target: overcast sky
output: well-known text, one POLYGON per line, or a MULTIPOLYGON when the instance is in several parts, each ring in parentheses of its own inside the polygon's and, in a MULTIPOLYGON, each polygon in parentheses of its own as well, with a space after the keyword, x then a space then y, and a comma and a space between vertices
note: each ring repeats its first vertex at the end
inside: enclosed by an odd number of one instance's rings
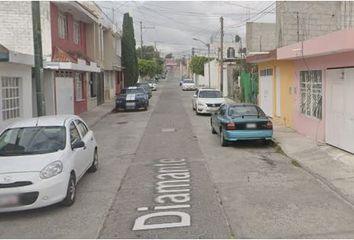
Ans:
POLYGON ((138 46, 140 43, 140 21, 143 21, 143 41, 144 45, 152 45, 156 42, 157 48, 164 54, 171 52, 179 56, 191 54, 191 48, 193 47, 202 49, 207 48, 202 44, 191 39, 197 38, 207 42, 212 38, 216 39, 220 38, 220 16, 223 16, 224 22, 225 42, 232 42, 236 34, 243 36, 245 35, 245 22, 275 22, 275 2, 273 1, 202 1, 97 1, 97 2, 109 18, 113 21, 113 8, 114 10, 114 20, 120 29, 122 26, 123 14, 129 12, 134 21, 135 38, 138 46))

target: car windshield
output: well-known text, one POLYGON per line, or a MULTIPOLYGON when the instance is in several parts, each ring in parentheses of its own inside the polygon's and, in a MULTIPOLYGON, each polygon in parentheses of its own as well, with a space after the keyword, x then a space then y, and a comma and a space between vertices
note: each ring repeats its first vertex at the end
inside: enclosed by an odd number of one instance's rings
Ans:
POLYGON ((184 83, 195 83, 191 80, 184 80, 184 83))
POLYGON ((235 117, 240 116, 265 116, 264 112, 262 110, 255 106, 231 106, 229 109, 229 116, 235 117))
POLYGON ((199 96, 199 98, 221 98, 221 93, 219 91, 215 91, 211 90, 213 91, 200 91, 199 96))
POLYGON ((56 126, 54 127, 35 127, 17 128, 9 129, 2 133, 0 137, 0 156, 14 156, 36 154, 41 154, 55 152, 59 150, 63 150, 65 148, 66 140, 66 134, 64 126, 56 126))
POLYGON ((122 89, 121 93, 124 94, 134 94, 141 93, 145 93, 143 89, 141 88, 132 88, 130 89, 122 89))

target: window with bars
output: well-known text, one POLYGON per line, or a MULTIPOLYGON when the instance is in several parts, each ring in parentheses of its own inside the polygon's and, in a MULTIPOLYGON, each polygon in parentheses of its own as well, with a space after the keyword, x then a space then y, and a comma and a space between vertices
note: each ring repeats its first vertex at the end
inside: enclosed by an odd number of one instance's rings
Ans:
POLYGON ((1 77, 1 88, 2 110, 2 120, 6 120, 15 118, 20 117, 20 86, 21 78, 19 77, 1 77))
POLYGON ((80 42, 80 23, 76 21, 74 21, 73 28, 74 42, 75 44, 79 44, 80 42))
POLYGON ((61 13, 59 13, 58 18, 58 34, 59 38, 63 39, 67 39, 67 19, 65 15, 61 13))
POLYGON ((75 77, 75 100, 78 101, 83 100, 83 82, 81 77, 80 74, 76 74, 75 77))
POLYGON ((273 69, 269 68, 270 69, 266 69, 260 70, 260 76, 272 76, 273 74, 273 69))
POLYGON ((322 70, 313 70, 309 71, 300 71, 300 94, 301 98, 300 105, 300 110, 302 114, 320 119, 322 119, 322 70))

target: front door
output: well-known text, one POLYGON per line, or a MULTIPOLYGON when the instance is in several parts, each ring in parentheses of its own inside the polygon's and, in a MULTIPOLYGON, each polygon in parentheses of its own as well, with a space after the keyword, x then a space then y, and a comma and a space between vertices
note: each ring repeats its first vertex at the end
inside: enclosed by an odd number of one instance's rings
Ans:
POLYGON ((74 93, 73 78, 67 77, 56 77, 55 79, 56 95, 56 114, 74 114, 74 100, 73 102, 74 97, 74 93))
POLYGON ((349 69, 343 69, 327 70, 326 77, 326 99, 325 109, 326 143, 333 145, 350 152, 354 154, 354 111, 352 103, 354 102, 354 68, 349 69))
POLYGON ((271 75, 267 76, 261 76, 260 79, 260 106, 263 111, 269 116, 273 116, 273 76, 271 75))

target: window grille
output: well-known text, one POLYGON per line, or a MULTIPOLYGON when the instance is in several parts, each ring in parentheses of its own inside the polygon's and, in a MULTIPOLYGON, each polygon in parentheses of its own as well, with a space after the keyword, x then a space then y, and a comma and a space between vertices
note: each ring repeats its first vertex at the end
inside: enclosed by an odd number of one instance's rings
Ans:
POLYGON ((302 114, 320 119, 322 119, 322 70, 312 70, 310 71, 301 71, 300 74, 300 110, 302 114))
POLYGON ((20 117, 20 84, 21 78, 17 77, 1 77, 1 81, 2 93, 1 97, 2 99, 2 120, 6 120, 20 117))

